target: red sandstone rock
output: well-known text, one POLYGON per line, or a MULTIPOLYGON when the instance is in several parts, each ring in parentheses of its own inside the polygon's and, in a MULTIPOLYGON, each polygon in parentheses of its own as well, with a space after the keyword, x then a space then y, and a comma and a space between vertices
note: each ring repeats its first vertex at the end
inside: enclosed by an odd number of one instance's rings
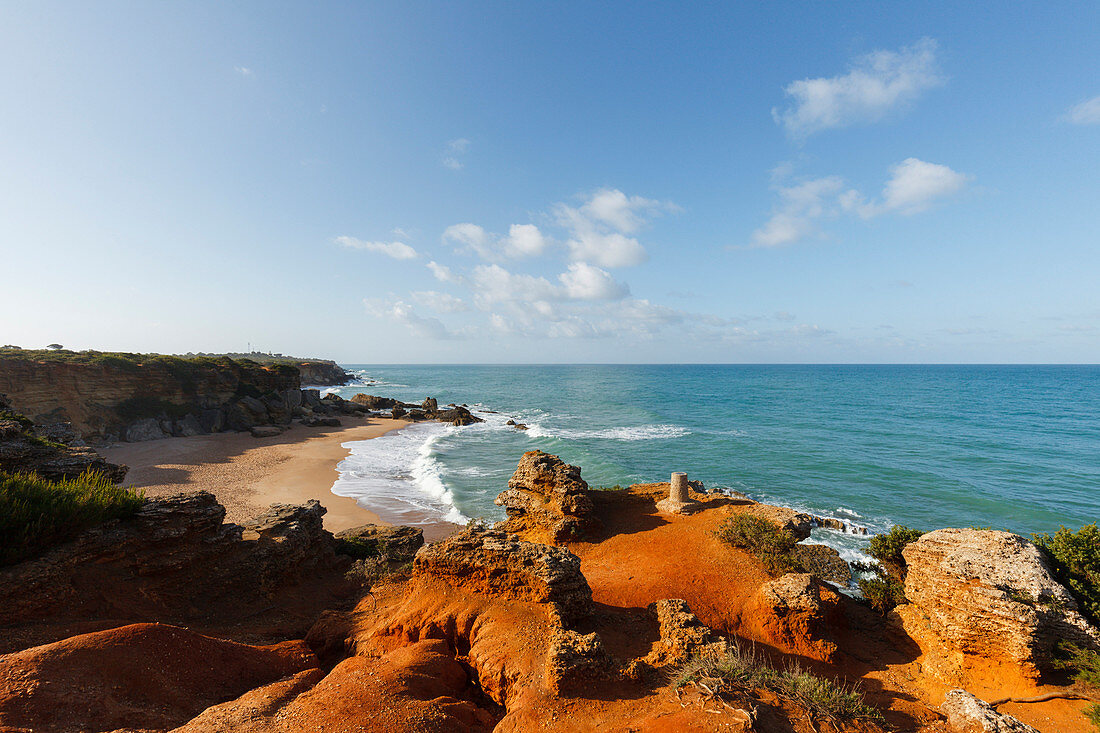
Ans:
POLYGON ((505 508, 508 518, 504 528, 509 532, 522 535, 525 539, 556 544, 579 539, 595 527, 592 501, 588 494, 588 485, 581 477, 581 468, 566 464, 559 457, 535 450, 524 453, 508 485, 508 489, 500 493, 494 503, 505 508))

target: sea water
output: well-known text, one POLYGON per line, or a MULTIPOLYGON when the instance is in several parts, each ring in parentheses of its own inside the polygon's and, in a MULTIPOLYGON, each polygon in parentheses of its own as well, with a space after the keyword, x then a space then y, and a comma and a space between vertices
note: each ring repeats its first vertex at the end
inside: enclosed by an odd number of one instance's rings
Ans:
MULTIPOLYGON (((1100 519, 1100 366, 581 365, 563 366, 427 366, 347 365, 362 382, 330 390, 347 397, 364 392, 418 403, 430 395, 445 403, 466 404, 486 422, 462 428, 434 423, 416 425, 373 440, 347 443, 351 455, 340 464, 335 493, 352 497, 390 522, 418 524, 504 516, 494 503, 524 451, 540 448, 582 468, 582 475, 593 487, 666 480, 672 471, 684 471, 709 487, 733 488, 761 501, 788 506, 880 533, 896 523, 923 529, 975 526, 1001 528, 1024 534, 1080 526, 1100 519), (509 418, 529 426, 524 432, 505 425, 509 418)), ((859 558, 867 538, 816 528, 814 539, 838 548, 847 559, 859 558)))

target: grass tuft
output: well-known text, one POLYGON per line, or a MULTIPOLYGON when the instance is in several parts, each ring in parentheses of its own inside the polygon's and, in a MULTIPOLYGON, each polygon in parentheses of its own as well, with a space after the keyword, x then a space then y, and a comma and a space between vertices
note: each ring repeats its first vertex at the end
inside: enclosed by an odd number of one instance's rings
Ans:
POLYGON ((877 721, 884 720, 881 711, 867 703, 857 685, 821 677, 794 663, 780 670, 772 667, 751 648, 736 645, 725 655, 704 654, 693 656, 679 670, 673 682, 676 688, 695 682, 706 682, 707 686, 719 693, 735 688, 744 689, 763 688, 804 707, 816 716, 842 721, 859 719, 877 721))
POLYGON ((104 522, 134 514, 144 502, 144 493, 116 486, 100 473, 87 472, 76 478, 50 482, 34 474, 0 472, 0 537, 6 538, 0 546, 0 566, 12 564, 28 559, 55 545, 71 539, 83 530, 104 522))

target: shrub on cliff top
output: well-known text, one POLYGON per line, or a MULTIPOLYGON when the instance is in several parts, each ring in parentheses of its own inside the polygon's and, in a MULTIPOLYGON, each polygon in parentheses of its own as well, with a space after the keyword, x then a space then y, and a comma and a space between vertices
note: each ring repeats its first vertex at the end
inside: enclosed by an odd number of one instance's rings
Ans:
POLYGON ((1100 530, 1095 522, 1074 532, 1063 526, 1052 536, 1045 533, 1032 535, 1033 542, 1044 551, 1051 560, 1056 578, 1071 591, 1078 601, 1082 613, 1094 624, 1100 625, 1100 530))
POLYGON ((676 689, 695 682, 702 682, 717 696, 739 689, 763 688, 804 707, 811 715, 839 721, 863 719, 882 722, 883 718, 880 710, 867 704, 857 686, 818 676, 794 663, 781 670, 772 667, 751 648, 734 645, 728 653, 722 655, 706 654, 693 656, 683 665, 674 681, 676 689))
POLYGON ((875 536, 871 538, 867 553, 881 561, 893 563, 899 566, 904 566, 904 558, 902 554, 904 547, 920 538, 924 533, 920 531, 895 524, 888 533, 875 536))
POLYGON ((873 609, 884 614, 905 601, 904 588, 900 581, 878 569, 876 575, 870 578, 863 578, 858 581, 858 585, 864 598, 873 609))
POLYGON ((144 502, 143 493, 113 485, 103 474, 88 472, 76 478, 52 482, 32 474, 0 472, 0 536, 5 540, 0 546, 0 566, 11 564, 30 558, 54 545, 71 539, 83 530, 109 520, 132 515, 144 502))
POLYGON ((749 550, 765 567, 772 576, 799 570, 801 566, 791 553, 798 541, 795 536, 775 523, 754 515, 739 513, 729 518, 715 533, 719 539, 733 546, 749 550))

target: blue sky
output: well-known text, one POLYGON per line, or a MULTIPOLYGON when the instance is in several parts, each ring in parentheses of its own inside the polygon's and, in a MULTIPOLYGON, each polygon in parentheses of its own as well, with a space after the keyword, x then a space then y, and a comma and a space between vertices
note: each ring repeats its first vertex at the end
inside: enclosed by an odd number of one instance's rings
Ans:
POLYGON ((1100 352, 1100 3, 745 3, 677 5, 662 3, 101 3, 5 2, 0 7, 0 250, 4 267, 0 341, 22 345, 174 352, 260 349, 365 362, 1098 362, 1100 352))

